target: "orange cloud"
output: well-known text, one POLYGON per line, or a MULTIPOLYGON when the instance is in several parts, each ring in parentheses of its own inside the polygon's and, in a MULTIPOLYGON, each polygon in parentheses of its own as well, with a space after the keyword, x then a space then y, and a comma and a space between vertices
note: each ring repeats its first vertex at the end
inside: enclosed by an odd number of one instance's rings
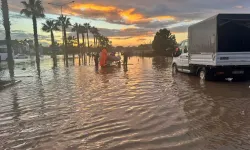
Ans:
POLYGON ((117 8, 112 6, 104 6, 93 4, 85 4, 75 3, 77 4, 72 4, 72 9, 84 9, 82 10, 87 9, 94 10, 98 11, 109 12, 117 10, 117 8))
POLYGON ((151 36, 137 36, 129 37, 125 37, 121 36, 123 37, 108 37, 112 40, 112 44, 115 46, 121 45, 126 46, 139 46, 137 45, 148 43, 153 40, 153 37, 151 36))
POLYGON ((130 24, 145 23, 157 20, 159 21, 166 20, 175 20, 175 17, 171 16, 160 16, 149 18, 145 17, 143 14, 136 12, 135 8, 125 9, 118 8, 114 6, 108 6, 93 4, 87 4, 75 3, 71 5, 71 11, 73 11, 77 12, 77 14, 95 18, 104 18, 109 21, 116 23, 118 22, 123 23, 130 24))
POLYGON ((126 20, 132 23, 137 21, 145 19, 143 18, 145 17, 141 14, 137 13, 135 13, 135 9, 133 8, 126 10, 119 11, 121 12, 119 14, 126 20))
POLYGON ((177 19, 173 16, 159 16, 155 17, 151 18, 151 19, 160 21, 165 20, 173 20, 177 19))

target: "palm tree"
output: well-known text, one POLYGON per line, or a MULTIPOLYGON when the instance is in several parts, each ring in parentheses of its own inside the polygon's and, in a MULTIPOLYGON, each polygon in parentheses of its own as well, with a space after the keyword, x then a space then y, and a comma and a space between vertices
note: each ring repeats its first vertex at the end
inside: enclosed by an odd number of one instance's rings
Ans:
MULTIPOLYGON (((82 57, 83 57, 84 54, 84 61, 85 63, 85 33, 87 33, 87 30, 84 25, 82 25, 84 26, 80 25, 80 32, 82 35, 82 44, 84 52, 81 54, 83 54, 82 57)), ((83 60, 83 59, 82 59, 82 60, 83 60)))
POLYGON ((104 45, 104 36, 100 34, 98 37, 99 45, 99 46, 103 47, 104 45))
POLYGON ((102 35, 101 35, 99 36, 98 37, 99 43, 101 47, 110 47, 112 43, 113 42, 109 41, 110 40, 106 37, 102 35))
POLYGON ((14 62, 12 52, 11 39, 10 32, 10 28, 9 13, 8 4, 7 0, 1 0, 2 7, 1 10, 2 8, 3 21, 3 25, 5 29, 6 42, 8 55, 8 65, 10 76, 12 79, 14 76, 14 62))
POLYGON ((95 34, 96 42, 95 40, 96 43, 95 44, 97 48, 97 42, 98 44, 97 38, 100 34, 98 29, 96 27, 95 29, 95 34))
POLYGON ((97 36, 99 32, 99 30, 95 27, 94 26, 90 28, 90 32, 92 33, 94 40, 94 45, 96 48, 97 44, 97 36))
POLYGON ((95 36, 96 36, 96 43, 97 47, 100 47, 100 39, 101 35, 98 31, 95 36))
POLYGON ((56 59, 56 55, 54 47, 55 49, 55 43, 53 31, 60 31, 60 29, 58 27, 59 23, 55 20, 47 20, 46 23, 41 24, 43 25, 42 30, 45 32, 47 32, 51 34, 51 45, 53 52, 53 66, 55 67, 57 66, 56 59))
POLYGON ((64 35, 64 48, 65 46, 64 53, 66 61, 66 65, 68 68, 68 56, 67 43, 68 45, 67 38, 66 30, 70 25, 71 27, 70 18, 67 18, 66 16, 60 15, 62 16, 58 17, 58 21, 61 26, 62 26, 64 35))
POLYGON ((88 33, 89 33, 91 27, 89 23, 85 23, 84 26, 86 29, 87 37, 88 49, 89 47, 89 37, 88 33))
POLYGON ((20 13, 23 14, 28 17, 31 17, 33 22, 34 38, 35 46, 36 58, 37 68, 40 75, 40 64, 39 47, 38 39, 37 26, 37 18, 43 18, 45 17, 44 12, 44 6, 43 8, 41 0, 29 0, 28 3, 25 1, 20 2, 23 4, 24 8, 25 9, 22 9, 20 13))
POLYGON ((90 28, 90 32, 93 36, 94 42, 94 48, 95 46, 95 27, 94 26, 90 28))
POLYGON ((75 23, 72 29, 72 32, 76 32, 77 37, 77 41, 79 52, 79 66, 81 62, 81 60, 80 62, 81 54, 80 44, 79 35, 81 30, 81 26, 77 23, 75 23))

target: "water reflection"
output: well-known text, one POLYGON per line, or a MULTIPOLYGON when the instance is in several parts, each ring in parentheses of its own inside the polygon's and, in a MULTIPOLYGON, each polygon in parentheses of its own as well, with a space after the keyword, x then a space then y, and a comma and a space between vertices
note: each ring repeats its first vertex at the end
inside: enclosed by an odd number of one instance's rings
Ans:
POLYGON ((19 101, 17 92, 15 88, 14 87, 11 91, 13 102, 13 110, 14 114, 13 119, 16 123, 17 122, 21 119, 19 118, 21 113, 19 107, 19 102, 17 101, 19 101))
POLYGON ((183 109, 185 113, 188 120, 189 128, 188 134, 194 138, 199 138, 204 139, 201 144, 204 144, 205 149, 216 149, 219 147, 222 149, 246 149, 249 145, 247 144, 249 135, 247 134, 249 126, 249 122, 247 118, 249 118, 249 108, 250 104, 247 97, 249 97, 250 95, 248 91, 247 84, 237 83, 226 83, 207 82, 200 84, 199 80, 196 79, 196 77, 184 75, 180 75, 181 77, 176 77, 176 85, 178 90, 180 101, 183 105, 183 109))
POLYGON ((168 68, 170 63, 169 64, 169 59, 171 59, 167 57, 163 57, 157 56, 159 57, 153 57, 152 60, 152 64, 156 69, 161 70, 159 69, 164 69, 168 68))
MULTIPOLYGON (((58 67, 51 69, 52 59, 41 63, 41 77, 35 76, 31 78, 21 77, 22 83, 0 92, 0 149, 87 149, 91 150, 98 149, 116 150, 123 149, 176 149, 180 150, 207 149, 248 149, 250 124, 249 99, 249 83, 235 83, 225 82, 221 83, 211 82, 200 83, 199 78, 183 74, 172 75, 170 59, 160 57, 148 58, 131 57, 126 70, 124 66, 120 66, 96 69, 92 59, 89 65, 64 67, 63 60, 58 62, 58 67)), ((21 72, 36 74, 35 66, 27 66, 27 70, 21 72)))

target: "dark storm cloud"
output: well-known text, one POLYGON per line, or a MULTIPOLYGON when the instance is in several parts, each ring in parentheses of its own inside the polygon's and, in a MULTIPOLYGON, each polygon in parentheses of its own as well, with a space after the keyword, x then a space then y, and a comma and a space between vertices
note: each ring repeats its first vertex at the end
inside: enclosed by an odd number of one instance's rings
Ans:
POLYGON ((130 28, 121 30, 115 29, 110 29, 100 28, 99 30, 101 34, 102 34, 109 37, 126 37, 141 36, 152 36, 154 32, 151 32, 153 31, 149 29, 137 28, 130 28))
MULTIPOLYGON (((14 39, 20 40, 29 39, 33 39, 33 33, 22 31, 24 30, 11 30, 11 37, 14 41, 14 39)), ((47 39, 51 40, 50 39, 48 36, 44 35, 38 35, 38 38, 42 40, 49 40, 47 39)), ((3 34, 5 34, 5 31, 2 29, 0 29, 0 33, 3 34)), ((6 36, 1 36, 0 38, 2 41, 5 37, 6 36)))
POLYGON ((132 37, 110 37, 111 40, 115 39, 116 40, 124 40, 134 38, 132 37))
POLYGON ((151 29, 156 29, 163 28, 168 27, 166 26, 179 22, 174 20, 172 21, 155 21, 146 23, 142 23, 135 25, 138 27, 146 28, 151 29))
POLYGON ((181 26, 170 28, 169 29, 171 32, 176 33, 181 33, 189 31, 188 30, 188 25, 184 25, 186 26, 181 26))

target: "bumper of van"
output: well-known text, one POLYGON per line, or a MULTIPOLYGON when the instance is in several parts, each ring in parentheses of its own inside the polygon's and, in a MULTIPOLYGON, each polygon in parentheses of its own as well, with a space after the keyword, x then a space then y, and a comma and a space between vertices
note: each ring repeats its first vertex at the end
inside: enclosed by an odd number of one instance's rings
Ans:
POLYGON ((218 76, 218 77, 222 76, 226 78, 229 77, 227 78, 233 77, 231 78, 236 77, 242 77, 240 76, 249 77, 250 79, 250 66, 240 66, 242 67, 234 66, 228 66, 224 67, 215 67, 208 70, 213 74, 215 75, 213 76, 218 76))

